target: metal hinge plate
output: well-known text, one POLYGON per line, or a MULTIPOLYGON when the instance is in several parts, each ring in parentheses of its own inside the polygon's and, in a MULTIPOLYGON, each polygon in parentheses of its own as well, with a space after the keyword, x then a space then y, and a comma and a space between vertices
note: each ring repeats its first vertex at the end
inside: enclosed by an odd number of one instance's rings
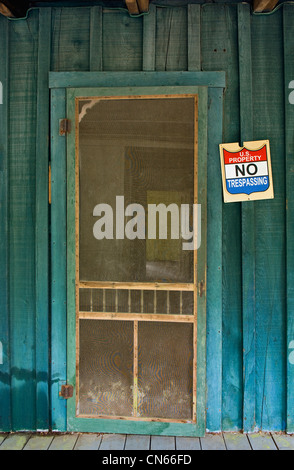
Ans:
POLYGON ((73 395, 74 387, 72 385, 66 384, 65 385, 61 385, 61 389, 59 395, 61 397, 65 399, 68 399, 73 397, 73 395))
POLYGON ((59 122, 59 134, 60 136, 64 136, 70 133, 71 129, 71 121, 68 119, 61 119, 59 122))

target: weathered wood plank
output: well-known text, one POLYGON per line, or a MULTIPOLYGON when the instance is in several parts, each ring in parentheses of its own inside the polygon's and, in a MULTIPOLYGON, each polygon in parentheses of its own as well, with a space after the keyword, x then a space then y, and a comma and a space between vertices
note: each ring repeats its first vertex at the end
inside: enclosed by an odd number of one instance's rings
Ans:
MULTIPOLYGON (((208 224, 210 228, 208 232, 207 311, 207 387, 207 429, 216 431, 242 428, 242 399, 239 392, 242 387, 242 364, 241 279, 240 206, 236 204, 223 204, 221 180, 215 177, 217 171, 221 175, 219 154, 217 154, 216 146, 208 140, 208 224)), ((237 23, 236 6, 204 4, 201 9, 201 46, 202 70, 223 70, 227 72, 224 111, 219 100, 219 114, 214 116, 208 111, 208 128, 217 126, 218 142, 233 142, 239 134, 238 50, 237 45, 237 23)), ((209 91, 209 98, 216 93, 216 89, 209 91)))
POLYGON ((201 27, 200 23, 201 13, 201 9, 200 5, 194 4, 189 4, 187 9, 188 13, 188 71, 197 71, 201 70, 201 39, 200 41, 201 33, 200 35, 201 27))
POLYGON ((223 438, 222 434, 207 434, 204 438, 200 438, 201 446, 202 450, 226 450, 225 442, 223 438))
POLYGON ((292 33, 294 26, 294 12, 292 6, 284 5, 283 10, 284 50, 284 58, 285 68, 284 72, 285 80, 284 86, 286 91, 285 96, 285 138, 286 166, 285 170, 286 178, 286 239, 287 295, 287 389, 286 393, 287 397, 287 432, 294 432, 294 389, 293 385, 294 381, 294 318, 293 314, 294 308, 294 246, 293 242, 294 236, 294 176, 293 153, 294 104, 293 95, 294 81, 294 65, 291 59, 294 46, 294 38, 292 33))
POLYGON ((294 435, 280 434, 272 434, 272 437, 275 443, 279 450, 294 450, 294 435))
POLYGON ((217 182, 214 176, 216 167, 220 170, 219 157, 217 150, 217 142, 222 141, 223 91, 220 87, 213 89, 209 89, 208 96, 209 102, 215 104, 208 107, 208 128, 210 131, 208 142, 207 173, 207 180, 210 189, 207 193, 207 224, 210 228, 207 234, 207 327, 207 370, 209 370, 207 377, 207 429, 221 430, 222 371, 222 317, 220 313, 222 310, 222 241, 221 232, 219 229, 222 223, 222 188, 220 178, 217 182), (214 354, 217 349, 219 354, 214 354), (215 184, 209 184, 212 180, 215 184))
POLYGON ((9 107, 9 103, 8 99, 9 93, 9 22, 6 18, 0 17, 0 42, 2 49, 0 56, 0 77, 1 93, 0 116, 0 224, 1 228, 0 245, 0 257, 1 261, 0 280, 0 310, 1 314, 0 329, 0 345, 2 353, 0 375, 0 414, 1 418, 0 431, 11 431, 11 410, 10 361, 10 342, 9 319, 9 170, 8 147, 9 107))
POLYGON ((156 6, 151 4, 148 15, 144 16, 143 25, 143 71, 151 71, 155 70, 156 44, 156 6))
POLYGON ((139 8, 140 12, 148 12, 149 6, 149 0, 137 0, 137 1, 139 8))
POLYGON ((278 2, 278 0, 254 0, 253 5, 253 11, 256 13, 272 11, 277 4, 278 2))
POLYGON ((247 435, 239 433, 224 433, 223 435, 227 450, 251 450, 251 448, 248 440, 247 435))
POLYGON ((52 43, 51 70, 60 71, 89 71, 90 47, 89 37, 90 25, 90 8, 62 8, 52 9, 52 43))
MULTIPOLYGON (((242 283, 243 293, 242 297, 243 303, 243 374, 244 386, 243 409, 243 431, 252 431, 255 427, 255 318, 255 233, 254 229, 255 219, 255 205, 249 202, 245 202, 241 204, 242 222, 242 283)), ((252 88, 251 32, 251 13, 249 5, 241 4, 238 7, 238 33, 239 55, 240 99, 240 124, 241 146, 244 141, 250 141, 253 137, 253 111, 252 88)))
POLYGON ((38 436, 40 435, 32 435, 25 446, 23 450, 28 451, 26 450, 33 451, 39 451, 39 450, 43 451, 48 450, 49 447, 53 440, 54 436, 46 435, 38 436))
POLYGON ((55 436, 48 450, 53 451, 69 451, 74 449, 76 443, 78 438, 78 434, 68 434, 64 435, 61 435, 55 436))
POLYGON ((66 114, 65 101, 65 93, 62 89, 52 90, 51 131, 51 184, 52 192, 51 215, 51 254, 52 258, 51 263, 51 311, 52 315, 51 328, 51 366, 52 382, 51 391, 52 425, 53 430, 60 431, 66 431, 66 400, 59 398, 59 381, 66 382, 66 378, 67 371, 66 364, 67 360, 66 353, 66 265, 66 158, 66 137, 59 136, 59 120, 64 118, 66 114))
POLYGON ((102 437, 102 435, 98 434, 81 434, 78 438, 77 442, 75 446, 74 450, 98 450, 101 443, 102 437))
POLYGON ((104 434, 102 438, 102 440, 99 451, 100 450, 106 451, 113 450, 124 450, 126 439, 126 435, 118 434, 104 434))
POLYGON ((250 442, 251 446, 253 450, 277 450, 275 443, 270 434, 260 433, 255 433, 251 434, 248 434, 248 438, 250 442))
POLYGON ((103 11, 101 6, 95 6, 91 8, 90 27, 90 71, 101 71, 103 67, 103 11))
POLYGON ((284 69, 282 27, 282 10, 278 10, 274 15, 260 16, 252 16, 252 34, 254 38, 254 47, 252 51, 253 97, 254 109, 258 110, 254 115, 254 140, 266 137, 270 140, 270 144, 273 173, 275 176, 273 180, 275 197, 271 200, 259 201, 255 206, 255 233, 258 234, 255 244, 256 262, 256 390, 255 396, 256 404, 256 426, 262 430, 280 431, 284 429, 286 416, 286 372, 287 364, 285 359, 286 345, 286 324, 285 320, 286 304, 286 259, 285 255, 286 245, 285 210, 285 159, 281 157, 281 142, 284 142, 284 93, 280 93, 284 88, 284 69), (268 51, 268 43, 272 44, 269 55, 268 51))
POLYGON ((24 447, 30 437, 30 434, 10 434, 2 443, 0 446, 0 451, 19 451, 23 450, 24 447))
POLYGON ((133 18, 126 12, 106 10, 103 15, 103 70, 112 71, 142 71, 143 30, 143 17, 133 18))
POLYGON ((125 0, 126 5, 130 14, 133 15, 139 14, 139 10, 137 2, 137 0, 125 0))
POLYGON ((176 437, 176 450, 185 450, 189 451, 196 450, 201 450, 200 441, 200 439, 198 438, 178 437, 176 437))
POLYGON ((167 436, 151 436, 151 450, 175 450, 175 437, 167 436))
POLYGON ((8 435, 9 434, 4 433, 2 434, 1 432, 0 437, 0 446, 4 440, 5 440, 8 435))
POLYGON ((138 86, 138 82, 140 87, 149 86, 178 86, 179 82, 183 86, 202 86, 224 88, 226 85, 226 74, 222 72, 207 71, 201 72, 170 72, 167 74, 164 72, 151 72, 134 72, 130 73, 126 72, 99 72, 101 73, 91 72, 86 73, 82 72, 71 73, 73 72, 64 72, 60 73, 52 72, 49 73, 49 88, 56 88, 95 87, 119 87, 122 83, 126 86, 138 86))
POLYGON ((150 448, 150 436, 148 435, 128 435, 126 441, 125 450, 149 450, 150 448))
POLYGON ((39 10, 39 36, 38 59, 37 100, 37 116, 36 151, 36 233, 36 249, 35 253, 36 261, 36 369, 37 373, 36 394, 36 429, 41 430, 49 429, 49 360, 48 353, 49 331, 49 317, 48 313, 49 295, 49 238, 48 217, 49 213, 48 206, 48 175, 49 153, 49 114, 43 111, 49 107, 48 73, 50 69, 51 51, 51 8, 44 8, 39 10))
POLYGON ((10 246, 9 250, 10 270, 10 330, 11 334, 10 345, 12 353, 11 358, 11 393, 12 429, 16 431, 25 429, 36 430, 36 313, 35 290, 35 251, 36 167, 35 163, 36 153, 36 113, 37 93, 36 72, 38 32, 38 10, 33 10, 26 21, 18 21, 10 25, 10 141, 9 149, 10 219, 10 246))
POLYGON ((156 71, 166 71, 187 70, 188 66, 187 49, 187 31, 188 21, 186 8, 178 7, 180 8, 173 7, 175 8, 159 8, 157 11, 156 34, 156 71))

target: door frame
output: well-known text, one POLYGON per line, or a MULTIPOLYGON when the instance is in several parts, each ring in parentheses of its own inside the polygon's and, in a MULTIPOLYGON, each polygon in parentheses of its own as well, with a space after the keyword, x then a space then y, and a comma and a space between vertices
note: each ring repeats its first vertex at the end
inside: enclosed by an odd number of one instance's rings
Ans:
MULTIPOLYGON (((206 380, 206 299, 207 193, 207 141, 216 145, 220 143, 216 133, 207 126, 208 102, 211 88, 218 88, 218 96, 221 101, 225 84, 225 74, 221 72, 136 72, 132 73, 98 72, 51 72, 49 81, 51 90, 51 264, 51 302, 52 324, 51 350, 52 358, 51 368, 52 372, 51 400, 52 412, 52 429, 60 431, 111 432, 143 434, 201 436, 205 434, 206 380), (72 199, 75 177, 68 177, 68 168, 71 162, 67 158, 67 145, 72 146, 73 139, 59 133, 59 120, 66 118, 71 106, 69 98, 80 92, 85 93, 81 88, 95 88, 95 94, 98 88, 129 88, 128 94, 137 94, 138 87, 146 89, 145 94, 154 94, 154 87, 158 87, 158 94, 166 94, 167 88, 170 93, 173 86, 175 93, 197 93, 199 97, 199 134, 206 136, 199 140, 198 151, 198 193, 198 202, 201 206, 202 231, 201 236, 201 246, 197 253, 198 263, 197 330, 197 419, 196 424, 95 419, 75 418, 75 395, 67 400, 60 396, 61 385, 67 384, 75 384, 75 364, 67 360, 68 355, 72 356, 72 352, 75 347, 75 281, 72 276, 75 271, 72 260, 72 252, 75 242, 74 235, 67 227, 73 226, 74 201, 72 199)), ((216 100, 211 100, 210 111, 217 113, 220 108, 216 100)), ((222 116, 217 116, 222 122, 222 116)))

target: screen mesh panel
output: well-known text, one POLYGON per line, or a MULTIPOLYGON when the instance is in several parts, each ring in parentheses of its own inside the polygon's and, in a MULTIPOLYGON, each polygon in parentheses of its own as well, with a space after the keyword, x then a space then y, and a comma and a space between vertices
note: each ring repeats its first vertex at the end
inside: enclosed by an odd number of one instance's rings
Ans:
POLYGON ((132 416, 133 412, 133 322, 94 320, 80 320, 80 340, 79 363, 79 414, 83 415, 126 416, 132 416))
POLYGON ((78 187, 76 202, 76 254, 77 264, 76 290, 78 326, 77 363, 77 415, 86 418, 112 418, 138 420, 161 420, 187 422, 194 421, 196 404, 192 401, 196 385, 194 329, 197 321, 195 284, 196 252, 183 249, 183 242, 187 242, 186 236, 193 228, 192 209, 197 193, 197 148, 197 97, 189 95, 167 96, 78 98, 76 104, 78 122, 76 172, 78 187), (190 206, 190 212, 181 220, 182 205, 190 206), (183 219, 185 223, 185 229, 180 225, 183 219))
POLYGON ((193 324, 140 322, 139 327, 138 343, 139 347, 138 382, 138 416, 171 419, 192 419, 193 404, 193 324))
POLYGON ((182 204, 194 204, 194 126, 195 102, 193 97, 181 98, 150 99, 146 98, 130 99, 102 99, 84 100, 79 102, 79 221, 80 280, 84 281, 155 282, 193 282, 193 251, 182 250, 182 239, 171 239, 170 223, 172 219, 168 210, 167 215, 167 239, 150 240, 148 234, 148 205, 153 204, 176 205, 179 211, 182 204), (145 212, 136 225, 134 219, 136 213, 125 217, 124 210, 130 204, 139 204, 145 212), (145 239, 130 239, 126 237, 124 231, 128 223, 134 238, 140 227, 144 229, 145 239), (94 208, 99 204, 106 204, 111 208, 97 216, 93 215, 94 208), (117 196, 124 198, 123 206, 117 205, 117 196), (97 239, 97 232, 101 238, 105 234, 104 239, 97 239), (93 230, 96 223, 96 239, 93 230), (114 239, 107 239, 112 235, 114 239))

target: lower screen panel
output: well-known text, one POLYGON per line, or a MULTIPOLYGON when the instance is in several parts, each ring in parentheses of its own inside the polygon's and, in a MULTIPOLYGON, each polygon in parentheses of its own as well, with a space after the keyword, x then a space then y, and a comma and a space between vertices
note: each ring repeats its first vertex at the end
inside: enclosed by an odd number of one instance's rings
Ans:
POLYGON ((192 420, 193 410, 193 325, 182 323, 164 323, 140 322, 138 340, 139 347, 138 380, 138 417, 147 418, 177 419, 192 420))
POLYGON ((113 416, 133 416, 133 322, 98 320, 80 320, 80 327, 79 375, 79 403, 78 410, 80 415, 113 416))
POLYGON ((194 325, 191 323, 139 321, 135 329, 133 321, 105 320, 88 320, 79 321, 79 361, 77 374, 78 380, 78 403, 77 412, 78 416, 143 419, 174 420, 193 421, 193 335, 194 325))

